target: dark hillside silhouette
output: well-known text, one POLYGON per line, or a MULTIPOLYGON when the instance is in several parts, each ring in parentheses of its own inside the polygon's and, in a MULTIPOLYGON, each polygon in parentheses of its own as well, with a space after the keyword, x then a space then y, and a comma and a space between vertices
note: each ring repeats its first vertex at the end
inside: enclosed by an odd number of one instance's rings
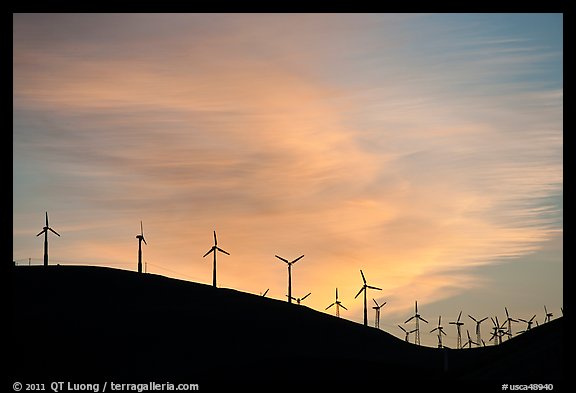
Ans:
POLYGON ((185 380, 189 382, 218 381, 302 381, 313 380, 357 385, 372 378, 391 380, 482 378, 510 378, 549 381, 560 378, 562 370, 562 317, 510 339, 498 346, 460 350, 429 348, 408 343, 381 330, 319 312, 304 306, 228 289, 158 276, 102 267, 48 266, 48 267, 12 267, 13 303, 10 339, 13 345, 10 368, 16 380, 45 377, 55 380, 68 380, 72 377, 105 377, 110 380, 185 380), (343 370, 334 378, 334 369, 343 370))

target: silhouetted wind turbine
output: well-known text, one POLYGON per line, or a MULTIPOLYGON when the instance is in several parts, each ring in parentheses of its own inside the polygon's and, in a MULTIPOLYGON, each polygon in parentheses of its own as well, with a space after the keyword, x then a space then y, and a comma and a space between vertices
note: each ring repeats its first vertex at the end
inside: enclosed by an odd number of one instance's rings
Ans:
POLYGON ((508 325, 508 332, 509 334, 508 339, 510 339, 511 338, 513 333, 512 334, 511 322, 518 322, 518 320, 516 320, 510 317, 508 311, 506 307, 505 306, 505 310, 507 318, 506 321, 508 325))
POLYGON ((476 329, 477 341, 478 343, 482 342, 480 324, 484 321, 488 319, 488 317, 478 320, 471 316, 471 315, 467 315, 476 323, 476 329))
POLYGON ((417 329, 411 330, 412 331, 408 331, 400 325, 397 325, 399 328, 405 332, 405 341, 408 342, 409 342, 409 334, 413 333, 417 331, 417 329))
POLYGON ((299 260, 305 256, 303 255, 290 262, 288 260, 277 255, 274 256, 288 264, 288 301, 290 304, 292 300, 291 291, 291 266, 299 260))
POLYGON ((368 326, 367 309, 367 289, 381 290, 383 289, 372 286, 369 286, 366 281, 365 277, 362 271, 363 270, 360 270, 363 281, 363 285, 362 287, 355 297, 356 299, 360 294, 360 293, 364 292, 364 326, 368 326))
POLYGON ((442 339, 442 334, 446 335, 446 333, 442 330, 444 329, 442 325, 441 327, 441 316, 439 316, 438 324, 436 328, 433 329, 429 332, 431 333, 437 330, 438 332, 437 337, 438 335, 438 348, 443 348, 442 339))
POLYGON ((464 323, 459 321, 462 313, 462 311, 460 311, 457 321, 452 321, 448 323, 451 324, 455 324, 457 328, 457 349, 461 349, 462 347, 461 328, 461 327, 464 323))
MULTIPOLYGON (((300 306, 301 301, 302 301, 310 295, 312 294, 310 293, 308 293, 308 294, 301 298, 296 298, 292 297, 292 300, 295 300, 300 306)), ((287 294, 286 296, 288 296, 287 294)))
POLYGON ((491 319, 494 325, 493 330, 492 336, 489 341, 490 341, 495 338, 497 338, 497 340, 495 340, 495 344, 501 344, 502 342, 502 336, 505 334, 509 334, 505 329, 504 327, 506 323, 506 321, 504 321, 501 325, 499 322, 497 317, 496 315, 495 320, 492 317, 491 319))
POLYGON ((214 233, 214 245, 209 251, 205 253, 203 257, 205 257, 211 253, 213 253, 213 287, 217 287, 216 274, 216 257, 217 251, 219 251, 225 254, 230 255, 228 252, 222 249, 217 246, 217 238, 215 230, 214 229, 213 235, 214 233))
POLYGON ((553 313, 549 313, 547 310, 545 305, 544 304, 545 314, 545 323, 551 321, 551 317, 553 316, 553 313))
POLYGON ((531 330, 531 326, 535 317, 536 317, 536 313, 533 317, 528 320, 525 320, 521 318, 518 319, 521 321, 527 323, 527 327, 524 331, 518 332, 520 333, 526 331, 531 330))
POLYGON ((49 227, 48 219, 48 215, 46 211, 45 220, 45 225, 40 233, 37 234, 37 237, 44 233, 44 249, 43 262, 44 266, 48 266, 48 231, 50 231, 60 237, 60 235, 56 231, 49 227))
POLYGON ((375 327, 378 328, 379 328, 380 315, 380 310, 386 303, 385 301, 383 304, 379 305, 378 304, 374 298, 373 300, 376 305, 376 306, 371 307, 375 310, 375 327))
POLYGON ((420 345, 419 322, 419 319, 426 323, 428 323, 428 321, 421 317, 418 313, 417 301, 415 301, 415 315, 406 320, 405 323, 408 323, 410 320, 415 319, 415 344, 420 345))
POLYGON ((467 334, 468 340, 463 346, 464 347, 468 346, 470 349, 472 346, 472 344, 474 344, 478 346, 480 345, 479 342, 475 342, 471 340, 468 328, 467 330, 467 334))
POLYGON ((335 305, 336 307, 336 315, 339 319, 339 308, 341 307, 347 310, 347 308, 341 304, 341 303, 338 299, 338 289, 336 288, 335 302, 329 305, 325 310, 327 310, 331 307, 335 305))
POLYGON ((141 232, 138 236, 137 234, 136 237, 137 238, 139 242, 138 255, 138 272, 142 274, 142 249, 141 245, 142 241, 147 245, 147 243, 144 237, 143 233, 143 229, 142 220, 141 223, 141 232))

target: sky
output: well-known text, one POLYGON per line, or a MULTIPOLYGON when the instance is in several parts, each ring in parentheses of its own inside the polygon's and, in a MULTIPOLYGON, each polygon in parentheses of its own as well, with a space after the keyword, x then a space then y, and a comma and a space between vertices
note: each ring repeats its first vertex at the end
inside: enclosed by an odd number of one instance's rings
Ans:
MULTIPOLYGON (((334 301, 335 287, 346 310, 340 316, 362 324, 361 268, 373 290, 369 291, 369 324, 374 325, 373 299, 387 304, 381 310, 380 328, 404 339, 400 327, 413 313, 416 299, 420 314, 430 323, 421 325, 421 344, 436 347, 436 335, 429 333, 441 314, 446 333, 444 344, 456 347, 455 320, 461 310, 465 328, 473 335, 475 324, 468 316, 505 318, 505 306, 513 317, 544 322, 544 305, 558 318, 563 304, 563 14, 242 14, 13 14, 13 259, 21 264, 42 264, 43 249, 42 229, 47 210, 51 227, 61 235, 49 237, 51 263, 107 266, 136 271, 140 221, 144 229, 143 258, 147 272, 207 284, 212 283, 212 259, 201 257, 213 246, 213 230, 217 232, 219 246, 231 255, 218 254, 218 285, 225 287, 286 300, 288 267, 274 255, 290 260, 306 255, 292 266, 292 292, 296 298, 312 293, 302 304, 321 312, 334 301)), ((487 344, 491 325, 489 320, 480 326, 487 344)), ((523 330, 526 324, 516 323, 512 330, 523 330)))

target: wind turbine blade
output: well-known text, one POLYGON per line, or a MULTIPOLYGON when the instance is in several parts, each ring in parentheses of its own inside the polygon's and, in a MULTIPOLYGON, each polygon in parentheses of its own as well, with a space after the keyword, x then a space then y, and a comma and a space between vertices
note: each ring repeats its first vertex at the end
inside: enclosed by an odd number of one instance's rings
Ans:
POLYGON ((401 326, 401 325, 397 325, 398 327, 406 333, 408 332, 405 330, 406 329, 401 326))
POLYGON ((215 249, 213 246, 209 251, 204 254, 203 257, 205 257, 215 250, 215 249))
POLYGON ((530 322, 534 321, 533 320, 536 316, 535 314, 529 321, 530 322))
POLYGON ((415 301, 415 312, 417 315, 418 312, 417 301, 415 301))
POLYGON ((147 246, 147 243, 144 237, 145 236, 142 236, 142 240, 147 246))
POLYGON ((291 262, 289 263, 293 264, 295 263, 304 257, 304 255, 301 255, 301 256, 297 258, 291 262))
POLYGON ((337 303, 333 303, 331 304, 327 307, 324 309, 327 310, 336 304, 337 303))
POLYGON ((339 302, 339 306, 345 309, 346 310, 348 310, 345 306, 340 303, 339 302))
POLYGON ((461 310, 457 319, 458 323, 459 322, 461 317, 462 312, 461 310))
POLYGON ((413 330, 408 333, 413 333, 417 331, 419 329, 413 329, 413 330))
POLYGON ((355 297, 356 298, 358 297, 363 290, 365 290, 366 287, 364 285, 360 290, 355 297))
POLYGON ((475 318, 468 314, 469 318, 471 318, 474 322, 478 323, 478 322, 475 318))
POLYGON ((488 317, 486 317, 484 318, 479 321, 478 322, 478 323, 482 323, 484 321, 488 319, 488 317))
POLYGON ((45 219, 46 227, 50 226, 49 225, 48 222, 48 215, 46 211, 45 213, 45 219))
POLYGON ((311 295, 311 292, 309 293, 302 298, 301 297, 301 301, 305 299, 310 295, 311 295))
POLYGON ((367 283, 364 275, 362 271, 363 270, 360 270, 361 274, 364 284, 365 285, 367 285, 367 283))
POLYGON ((267 292, 268 294, 269 289, 269 287, 263 294, 262 296, 266 296, 267 292))
POLYGON ((143 225, 141 220, 141 234, 143 237, 143 225))
POLYGON ((289 263, 289 261, 277 255, 274 256, 281 260, 285 262, 285 263, 289 263))
POLYGON ((49 230, 55 234, 60 237, 60 234, 56 232, 56 231, 51 228, 48 228, 49 230))
POLYGON ((45 229, 44 228, 41 232, 36 235, 36 237, 40 236, 42 234, 47 230, 45 229))
POLYGON ((441 333, 445 335, 448 335, 441 329, 440 328, 441 333))
POLYGON ((338 299, 338 288, 336 288, 336 302, 338 299))
POLYGON ((380 307, 374 298, 373 299, 374 304, 375 303, 377 307, 380 307))
POLYGON ((431 333, 439 329, 437 328, 439 327, 437 327, 433 329, 429 332, 431 333))
POLYGON ((226 251, 218 247, 215 248, 221 252, 225 253, 225 254, 229 255, 231 254, 226 251))
POLYGON ((415 317, 413 316, 411 317, 407 320, 404 322, 407 323, 413 319, 415 317))
POLYGON ((383 290, 380 288, 376 287, 367 285, 368 288, 376 290, 383 290))
POLYGON ((418 317, 418 318, 426 323, 428 323, 428 321, 423 318, 419 316, 418 317))

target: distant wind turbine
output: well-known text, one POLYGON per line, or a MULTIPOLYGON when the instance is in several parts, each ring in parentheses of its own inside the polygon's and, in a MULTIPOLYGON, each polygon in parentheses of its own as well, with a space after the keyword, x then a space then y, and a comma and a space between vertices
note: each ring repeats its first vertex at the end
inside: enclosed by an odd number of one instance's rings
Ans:
POLYGON ((142 274, 142 249, 141 245, 142 241, 147 245, 147 243, 144 237, 143 233, 143 229, 142 220, 141 223, 141 232, 138 236, 137 234, 136 237, 137 238, 139 242, 138 255, 138 272, 142 274))
POLYGON ((461 349, 462 347, 461 327, 464 323, 460 321, 462 311, 460 311, 457 321, 452 321, 448 323, 451 324, 455 324, 457 328, 457 349, 461 349))
POLYGON ((545 314, 545 323, 551 321, 551 317, 553 316, 553 313, 549 313, 547 310, 546 306, 544 304, 545 314))
MULTIPOLYGON (((308 293, 308 294, 301 298, 297 298, 291 297, 293 298, 291 299, 296 301, 299 306, 301 302, 302 301, 308 297, 312 293, 308 293)), ((286 296, 288 296, 287 294, 286 296)))
POLYGON ((415 331, 414 329, 415 335, 415 343, 416 345, 420 345, 419 323, 419 319, 426 323, 428 323, 428 321, 421 317, 418 313, 417 301, 415 301, 415 315, 406 320, 405 323, 408 323, 410 320, 415 319, 415 331))
POLYGON ((397 325, 400 329, 404 331, 405 335, 405 341, 408 342, 409 342, 409 334, 414 333, 418 330, 416 329, 409 331, 408 331, 403 327, 401 325, 397 325))
POLYGON ((442 334, 446 335, 446 334, 443 329, 444 329, 442 325, 441 327, 441 316, 439 316, 438 324, 436 328, 433 329, 429 332, 431 333, 435 331, 438 331, 437 335, 438 341, 438 348, 443 348, 442 339, 442 334))
POLYGON ((375 311, 375 328, 379 328, 380 316, 380 310, 386 303, 385 301, 383 304, 379 305, 378 304, 374 298, 373 301, 375 304, 376 305, 372 307, 375 311))
POLYGON ((508 339, 510 339, 511 338, 513 333, 512 332, 511 322, 519 322, 519 321, 510 317, 508 311, 506 307, 505 306, 506 318, 507 316, 506 321, 508 325, 508 334, 509 332, 508 339))
POLYGON ((292 299, 291 290, 291 266, 299 260, 305 256, 303 255, 302 255, 291 262, 286 259, 281 257, 277 255, 274 256, 288 264, 288 302, 291 303, 293 298, 292 299))
POLYGON ((345 310, 349 310, 338 300, 338 289, 336 288, 335 302, 329 305, 325 310, 327 310, 333 306, 337 306, 335 307, 336 311, 336 317, 338 317, 338 319, 340 315, 339 312, 339 308, 341 307, 345 309, 345 310))
POLYGON ((481 333, 480 324, 484 321, 488 319, 488 317, 478 320, 471 316, 471 315, 467 315, 476 323, 476 328, 477 342, 479 343, 484 341, 481 338, 481 333))
POLYGON ((519 321, 525 322, 527 324, 527 328, 523 331, 521 331, 518 333, 524 332, 530 330, 531 330, 531 328, 533 321, 536 316, 536 314, 535 314, 528 320, 524 320, 526 319, 519 318, 519 321))
POLYGON ((363 282, 363 285, 355 297, 355 300, 360 294, 360 293, 364 292, 364 326, 368 326, 367 309, 367 289, 381 290, 383 289, 375 287, 367 284, 365 277, 362 271, 363 270, 360 270, 363 282))
POLYGON ((59 234, 49 226, 48 219, 48 214, 46 211, 45 220, 45 226, 44 226, 42 231, 35 236, 37 237, 44 233, 44 251, 43 260, 44 266, 48 266, 48 231, 50 231, 60 237, 60 234, 59 234))
POLYGON ((480 344, 481 343, 472 341, 470 337, 469 331, 467 328, 467 334, 468 340, 463 346, 463 348, 467 346, 470 348, 472 348, 472 344, 475 344, 476 346, 480 346, 480 344))
POLYGON ((216 272, 216 257, 217 251, 219 251, 225 254, 230 255, 228 252, 222 249, 217 246, 217 238, 215 230, 213 231, 214 239, 214 245, 209 251, 205 253, 203 257, 205 257, 211 253, 213 253, 213 287, 217 287, 216 272))

